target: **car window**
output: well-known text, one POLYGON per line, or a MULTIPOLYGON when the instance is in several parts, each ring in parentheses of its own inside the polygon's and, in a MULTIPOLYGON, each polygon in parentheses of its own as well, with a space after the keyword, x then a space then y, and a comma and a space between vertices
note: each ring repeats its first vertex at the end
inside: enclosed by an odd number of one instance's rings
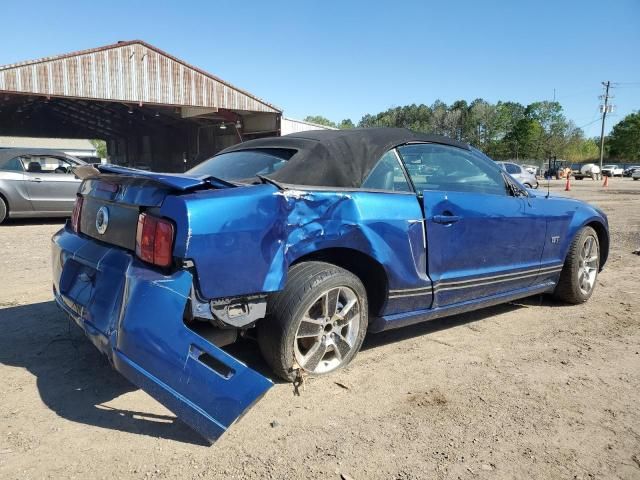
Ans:
POLYGON ((227 181, 240 180, 248 180, 253 178, 257 175, 268 175, 273 173, 283 167, 296 151, 291 149, 275 149, 247 150, 243 150, 217 155, 190 169, 186 173, 190 175, 204 175, 213 176, 227 181))
POLYGON ((362 188, 367 189, 375 189, 399 192, 410 192, 412 191, 396 154, 395 150, 391 150, 384 154, 362 184, 362 188))
POLYGON ((510 174, 520 174, 521 172, 521 170, 519 166, 514 164, 508 163, 505 164, 506 171, 510 174))
POLYGON ((7 159, 1 162, 0 163, 0 170, 10 171, 23 172, 24 170, 22 163, 19 157, 14 157, 16 158, 7 159))
POLYGON ((27 156, 22 158, 22 164, 27 172, 38 173, 64 174, 71 173, 72 169, 77 165, 61 157, 47 156, 27 156))
POLYGON ((486 160, 481 156, 475 156, 470 152, 459 148, 436 144, 411 144, 402 146, 397 149, 413 183, 418 191, 429 190, 471 192, 501 195, 507 195, 508 191, 500 167, 491 160, 486 160))

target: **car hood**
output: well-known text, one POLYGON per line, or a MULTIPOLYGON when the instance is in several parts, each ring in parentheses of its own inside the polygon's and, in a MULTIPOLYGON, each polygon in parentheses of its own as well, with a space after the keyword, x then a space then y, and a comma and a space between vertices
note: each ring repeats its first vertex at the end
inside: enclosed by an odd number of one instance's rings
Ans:
POLYGON ((604 219, 607 220, 607 216, 601 209, 594 205, 585 201, 566 196, 561 194, 553 193, 547 194, 541 185, 540 190, 536 191, 535 195, 543 200, 548 200, 556 202, 561 202, 567 205, 572 205, 576 207, 584 207, 592 210, 604 219))

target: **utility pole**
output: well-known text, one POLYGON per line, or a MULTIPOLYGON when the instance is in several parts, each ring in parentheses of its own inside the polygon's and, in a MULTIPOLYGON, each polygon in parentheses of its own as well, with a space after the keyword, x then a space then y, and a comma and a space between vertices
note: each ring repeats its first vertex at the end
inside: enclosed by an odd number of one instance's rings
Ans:
POLYGON ((603 105, 601 105, 602 117, 601 131, 600 146, 600 166, 601 172, 603 167, 604 141, 605 121, 607 113, 611 111, 613 106, 608 104, 609 97, 609 91, 611 83, 610 81, 602 82, 602 84, 605 88, 605 94, 599 98, 605 99, 603 105))

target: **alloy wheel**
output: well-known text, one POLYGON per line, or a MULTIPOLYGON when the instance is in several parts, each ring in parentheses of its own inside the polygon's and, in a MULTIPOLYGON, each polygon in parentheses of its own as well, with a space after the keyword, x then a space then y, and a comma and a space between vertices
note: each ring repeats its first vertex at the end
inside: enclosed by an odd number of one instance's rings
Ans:
POLYGON ((580 289, 583 294, 588 295, 594 287, 597 274, 598 264, 598 246, 595 238, 590 235, 585 240, 580 251, 580 257, 577 274, 578 276, 578 284, 580 289))
POLYGON ((296 361, 301 368, 311 373, 318 374, 326 373, 339 367, 348 357, 352 351, 359 333, 361 309, 360 302, 357 295, 351 288, 344 286, 330 289, 322 293, 311 305, 306 311, 302 318, 295 337, 294 353, 296 361))

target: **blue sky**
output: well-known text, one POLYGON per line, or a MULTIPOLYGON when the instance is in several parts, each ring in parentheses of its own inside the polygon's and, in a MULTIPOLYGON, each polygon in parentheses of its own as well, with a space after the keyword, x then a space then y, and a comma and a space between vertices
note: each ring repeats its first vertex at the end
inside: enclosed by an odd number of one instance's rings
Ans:
POLYGON ((511 100, 526 104, 536 100, 553 99, 554 89, 568 116, 590 136, 599 134, 598 101, 603 79, 621 83, 614 90, 616 109, 608 127, 632 111, 640 109, 640 0, 580 1, 569 0, 509 1, 342 1, 324 0, 219 2, 215 1, 118 1, 98 2, 76 1, 43 2, 0 0, 4 39, 0 44, 0 65, 8 63, 104 45, 121 40, 142 39, 228 81, 284 109, 285 115, 296 118, 317 113, 337 121, 350 117, 356 123, 362 115, 405 104, 462 99, 511 100))

